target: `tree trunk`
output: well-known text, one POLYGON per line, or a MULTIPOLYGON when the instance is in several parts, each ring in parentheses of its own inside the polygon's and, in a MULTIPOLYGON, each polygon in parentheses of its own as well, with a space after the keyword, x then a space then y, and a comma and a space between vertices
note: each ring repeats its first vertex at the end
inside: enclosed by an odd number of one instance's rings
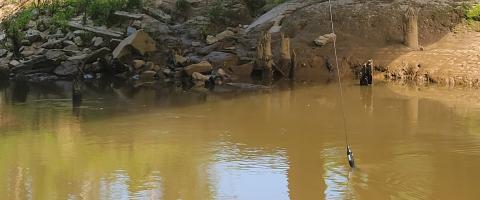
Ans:
POLYGON ((417 10, 413 8, 409 8, 406 12, 404 18, 404 41, 405 45, 409 47, 414 49, 418 49, 419 45, 418 38, 418 10, 417 10))

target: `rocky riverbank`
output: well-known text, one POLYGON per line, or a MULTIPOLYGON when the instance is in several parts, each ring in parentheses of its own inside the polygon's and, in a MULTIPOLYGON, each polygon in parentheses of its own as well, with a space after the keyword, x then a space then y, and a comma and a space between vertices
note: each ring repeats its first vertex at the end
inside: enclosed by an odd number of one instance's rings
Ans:
POLYGON ((337 38, 341 74, 352 79, 358 78, 359 68, 370 59, 374 60, 374 77, 378 80, 411 80, 421 83, 438 83, 474 86, 480 86, 479 56, 476 49, 480 44, 480 35, 465 18, 465 2, 438 1, 379 1, 359 2, 351 0, 334 1, 336 35, 331 35, 327 1, 288 1, 277 6, 264 1, 260 2, 227 0, 215 2, 190 0, 182 1, 167 0, 146 2, 140 8, 112 11, 108 23, 102 24, 81 13, 68 19, 61 28, 51 21, 52 12, 41 8, 34 8, 29 16, 28 22, 15 43, 7 30, 0 29, 0 69, 3 79, 20 79, 34 82, 72 78, 97 79, 106 76, 135 81, 139 85, 156 81, 171 82, 183 88, 200 87, 211 87, 231 82, 251 82, 251 77, 265 72, 265 67, 272 67, 273 79, 290 78, 308 81, 327 81, 336 76, 331 66, 334 62, 331 40, 337 38), (419 49, 412 49, 404 45, 403 18, 406 8, 418 9, 419 49), (271 40, 264 40, 266 32, 271 40))

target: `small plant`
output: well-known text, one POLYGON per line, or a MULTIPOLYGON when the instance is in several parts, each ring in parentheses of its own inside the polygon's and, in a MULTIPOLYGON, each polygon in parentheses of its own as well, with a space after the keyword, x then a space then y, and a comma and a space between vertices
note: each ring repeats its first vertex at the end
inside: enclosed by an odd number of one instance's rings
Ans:
POLYGON ((223 0, 217 0, 215 4, 211 7, 208 10, 208 11, 207 15, 211 23, 217 25, 226 25, 228 22, 228 16, 229 12, 226 8, 225 4, 223 0))
POLYGON ((177 0, 176 3, 176 7, 177 11, 184 12, 188 11, 191 7, 190 1, 189 3, 187 0, 177 0))
POLYGON ((142 0, 127 0, 127 3, 126 8, 130 10, 135 9, 141 8, 143 4, 142 0))
POLYGON ((480 4, 475 4, 477 5, 474 5, 467 9, 466 14, 467 19, 470 20, 480 21, 480 4))

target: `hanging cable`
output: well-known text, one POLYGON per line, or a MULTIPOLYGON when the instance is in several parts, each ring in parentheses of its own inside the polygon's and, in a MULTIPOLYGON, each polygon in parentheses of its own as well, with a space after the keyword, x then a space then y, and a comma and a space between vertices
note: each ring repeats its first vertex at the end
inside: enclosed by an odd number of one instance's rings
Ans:
POLYGON ((347 158, 350 166, 353 168, 355 167, 355 161, 354 163, 353 153, 349 146, 348 141, 348 136, 347 125, 346 116, 344 108, 344 102, 343 91, 340 74, 339 67, 337 52, 336 43, 336 39, 337 37, 335 33, 334 26, 332 9, 332 5, 331 0, 328 1, 329 5, 329 9, 331 26, 332 32, 334 36, 333 43, 335 60, 337 73, 338 83, 340 95, 341 110, 344 128, 345 142, 347 149, 347 158))

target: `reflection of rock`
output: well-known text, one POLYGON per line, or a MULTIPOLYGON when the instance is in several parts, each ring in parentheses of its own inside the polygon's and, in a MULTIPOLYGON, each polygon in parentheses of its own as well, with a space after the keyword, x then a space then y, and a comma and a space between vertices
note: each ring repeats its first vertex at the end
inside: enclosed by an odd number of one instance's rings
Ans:
POLYGON ((233 66, 228 68, 232 73, 234 75, 241 77, 249 77, 251 74, 253 70, 253 63, 242 64, 244 65, 233 66))
POLYGON ((71 75, 77 73, 79 68, 81 64, 81 60, 68 60, 66 61, 61 63, 61 65, 57 66, 54 71, 55 74, 58 75, 62 76, 71 75))
POLYGON ((153 81, 155 78, 156 73, 155 71, 151 71, 147 70, 149 71, 145 71, 140 74, 139 79, 142 81, 153 81))
POLYGON ((24 80, 18 80, 13 83, 12 94, 12 100, 14 103, 17 102, 21 103, 26 102, 29 91, 29 87, 28 83, 24 80))

